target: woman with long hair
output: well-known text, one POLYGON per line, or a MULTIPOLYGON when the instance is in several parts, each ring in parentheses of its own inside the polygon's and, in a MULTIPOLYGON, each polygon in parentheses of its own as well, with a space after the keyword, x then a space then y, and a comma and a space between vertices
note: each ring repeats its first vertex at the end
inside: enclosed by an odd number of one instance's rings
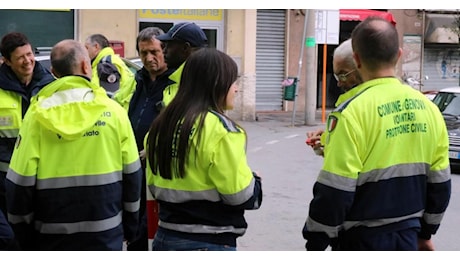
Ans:
POLYGON ((262 201, 261 179, 248 166, 245 149, 247 138, 245 131, 242 127, 225 115, 225 111, 233 108, 237 87, 238 71, 236 63, 226 54, 215 49, 204 48, 195 52, 188 58, 183 71, 178 92, 172 101, 154 121, 146 138, 147 158, 147 182, 150 191, 159 204, 159 226, 152 245, 153 250, 236 250, 236 239, 245 233, 247 226, 244 216, 244 211, 250 209, 258 209, 262 201))

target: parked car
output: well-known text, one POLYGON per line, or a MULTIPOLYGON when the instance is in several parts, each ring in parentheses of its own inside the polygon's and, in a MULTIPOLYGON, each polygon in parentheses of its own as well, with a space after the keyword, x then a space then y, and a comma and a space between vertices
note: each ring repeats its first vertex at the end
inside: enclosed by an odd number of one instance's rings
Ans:
POLYGON ((456 86, 458 87, 453 87, 441 89, 435 96, 432 101, 438 106, 443 115, 445 121, 449 136, 449 155, 451 166, 452 172, 460 170, 460 87, 456 86))
POLYGON ((131 71, 132 71, 135 75, 137 71, 143 67, 142 60, 141 62, 140 58, 134 57, 136 58, 126 58, 122 57, 122 59, 131 71))
MULTIPOLYGON (((41 65, 50 70, 51 66, 50 56, 48 55, 51 54, 47 51, 36 51, 35 56, 35 60, 41 63, 41 65)), ((141 61, 140 58, 127 58, 121 57, 121 58, 131 71, 135 74, 143 66, 141 61)))
POLYGON ((428 91, 423 91, 422 93, 431 100, 433 100, 436 95, 439 91, 435 90, 426 90, 428 91))

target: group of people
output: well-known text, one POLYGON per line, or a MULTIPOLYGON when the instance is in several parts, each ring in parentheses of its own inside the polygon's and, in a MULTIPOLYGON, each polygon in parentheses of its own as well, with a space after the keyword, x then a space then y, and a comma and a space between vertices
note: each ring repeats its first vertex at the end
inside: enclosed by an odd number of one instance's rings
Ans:
POLYGON ((3 36, 0 47, 4 62, 0 68, 0 210, 0 250, 122 250, 125 241, 128 250, 148 250, 146 192, 150 192, 160 206, 158 230, 152 246, 152 250, 236 250, 236 238, 244 234, 247 224, 244 217, 244 210, 260 208, 262 200, 261 178, 249 168, 245 153, 247 136, 243 128, 225 114, 226 110, 232 109, 238 86, 237 64, 228 55, 213 48, 207 48, 207 38, 203 30, 193 22, 178 23, 166 33, 155 27, 144 28, 138 35, 136 48, 144 66, 135 75, 131 74, 108 44, 108 40, 101 34, 90 35, 83 44, 73 39, 62 40, 51 49, 51 69, 44 68, 35 60, 31 44, 23 33, 13 32, 3 36), (168 241, 191 241, 181 247, 168 241))
MULTIPOLYGON (((129 74, 121 67, 108 86, 118 83, 118 89, 112 93, 101 83, 109 78, 98 73, 100 61, 114 54, 103 35, 91 35, 84 44, 68 39, 55 44, 51 53, 51 72, 36 63, 30 43, 22 33, 11 33, 3 37, 0 48, 4 61, 0 68, 0 248, 8 250, 121 250, 124 241, 130 250, 147 250, 146 193, 150 193, 159 205, 158 227, 152 245, 152 250, 237 250, 236 240, 246 232, 245 210, 259 209, 262 202, 261 178, 248 165, 246 154, 247 135, 243 127, 226 115, 225 111, 232 109, 238 89, 238 66, 227 54, 207 46, 206 34, 195 23, 177 23, 166 33, 155 27, 144 28, 138 35, 136 48, 144 65, 129 83, 129 74)), ((447 132, 442 116, 436 106, 420 93, 404 84, 396 77, 395 68, 401 55, 396 28, 386 20, 370 16, 354 29, 350 39, 342 43, 334 52, 333 67, 338 84, 344 91, 330 115, 325 129, 307 133, 312 147, 325 157, 323 166, 313 187, 313 197, 302 233, 308 250, 418 250, 435 250, 430 238, 437 231, 449 202, 451 190, 447 132), (416 125, 411 132, 395 134, 390 131, 401 124, 392 117, 408 115, 405 123, 416 125)), ((118 67, 119 61, 112 57, 110 61, 118 67)))

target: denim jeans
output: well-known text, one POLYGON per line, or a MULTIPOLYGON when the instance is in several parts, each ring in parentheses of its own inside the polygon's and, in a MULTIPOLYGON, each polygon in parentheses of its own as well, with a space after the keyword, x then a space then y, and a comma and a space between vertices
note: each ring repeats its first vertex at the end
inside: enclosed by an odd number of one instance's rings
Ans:
POLYGON ((152 250, 155 251, 236 251, 236 247, 225 245, 215 244, 204 242, 187 239, 182 238, 178 237, 173 234, 169 233, 165 233, 162 229, 158 229, 154 239, 152 243, 152 250))

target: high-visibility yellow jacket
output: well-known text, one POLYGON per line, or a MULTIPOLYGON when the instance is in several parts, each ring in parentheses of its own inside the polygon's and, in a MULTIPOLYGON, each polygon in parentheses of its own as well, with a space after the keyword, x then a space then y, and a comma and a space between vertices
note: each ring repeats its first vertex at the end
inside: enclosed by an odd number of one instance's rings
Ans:
POLYGON ((449 142, 446 126, 439 109, 420 92, 402 83, 397 78, 383 78, 367 81, 358 87, 360 92, 338 106, 328 117, 324 163, 313 189, 315 198, 311 201, 309 214, 302 233, 314 249, 325 249, 329 242, 328 238, 337 238, 340 231, 348 231, 356 227, 367 228, 367 235, 375 228, 385 227, 388 232, 411 228, 420 228, 419 236, 427 239, 437 231, 450 198, 451 187, 448 151, 449 142))
POLYGON ((135 76, 119 56, 115 54, 113 49, 110 47, 106 47, 101 50, 92 62, 92 77, 91 82, 99 86, 100 86, 99 77, 97 70, 97 66, 104 57, 110 55, 111 57, 111 62, 115 65, 118 70, 120 74, 120 86, 118 91, 128 89, 130 93, 134 92, 136 84, 135 76))
MULTIPOLYGON (((346 101, 354 96, 358 93, 363 89, 363 85, 359 85, 352 88, 348 91, 340 95, 337 100, 335 104, 335 107, 337 107, 342 103, 346 101)), ((321 135, 321 139, 320 140, 322 145, 324 147, 327 134, 327 131, 326 131, 321 135)))
POLYGON ((30 104, 30 98, 46 85, 54 80, 54 76, 39 63, 36 61, 32 80, 26 88, 22 83, 20 83, 16 76, 9 66, 3 63, 0 67, 0 172, 6 173, 13 149, 15 141, 22 123, 22 120, 30 104))
POLYGON ((183 69, 185 65, 185 61, 178 69, 169 76, 169 79, 175 82, 171 84, 166 87, 163 92, 163 100, 164 106, 167 106, 172 100, 175 96, 178 90, 182 73, 183 69))
POLYGON ((65 76, 48 85, 35 96, 25 117, 23 126, 20 131, 7 175, 7 196, 8 216, 22 249, 43 250, 122 250, 123 239, 132 240, 136 233, 138 224, 142 171, 135 140, 127 114, 116 102, 108 98, 105 91, 82 76, 65 76))
POLYGON ((212 243, 221 243, 236 246, 236 237, 243 235, 246 231, 247 225, 244 216, 244 209, 258 209, 262 202, 262 191, 260 178, 254 175, 247 163, 245 148, 246 142, 246 136, 245 131, 222 115, 214 111, 207 113, 201 135, 201 139, 198 138, 199 133, 194 132, 191 137, 191 145, 185 168, 186 174, 184 178, 163 179, 159 173, 154 175, 147 161, 147 182, 150 192, 159 204, 159 227, 177 232, 191 238, 212 243))

